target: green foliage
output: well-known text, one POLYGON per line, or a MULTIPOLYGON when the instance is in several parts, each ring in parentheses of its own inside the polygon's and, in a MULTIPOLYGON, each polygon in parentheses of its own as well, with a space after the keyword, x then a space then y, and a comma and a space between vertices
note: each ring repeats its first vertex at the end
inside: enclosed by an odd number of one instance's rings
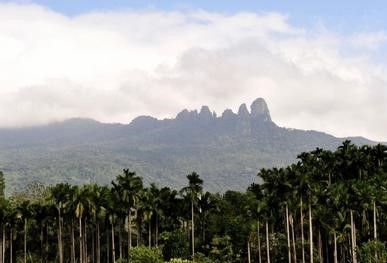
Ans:
POLYGON ((211 243, 211 245, 210 258, 214 260, 214 262, 220 263, 224 262, 225 263, 229 263, 233 262, 234 255, 232 247, 231 240, 230 236, 226 235, 227 236, 219 237, 214 237, 211 243))
POLYGON ((180 230, 175 230, 171 232, 163 232, 160 237, 161 238, 162 246, 162 251, 165 259, 168 260, 172 258, 188 258, 190 254, 190 248, 189 243, 186 237, 186 234, 184 233, 180 230))
POLYGON ((186 259, 174 258, 173 258, 171 259, 169 259, 171 260, 167 262, 171 263, 193 263, 195 262, 186 259))
POLYGON ((286 262, 287 258, 287 240, 285 234, 281 233, 275 233, 272 238, 271 241, 271 254, 273 258, 274 258, 280 262, 286 262))
POLYGON ((193 260, 190 260, 178 258, 173 258, 168 261, 168 263, 213 263, 215 262, 206 257, 205 256, 205 255, 200 253, 196 253, 193 260))
POLYGON ((193 262, 198 263, 213 263, 215 262, 211 259, 205 256, 204 254, 200 253, 195 253, 193 260, 193 262))
POLYGON ((368 242, 363 244, 358 250, 358 254, 359 262, 366 263, 385 263, 387 259, 387 249, 386 244, 385 242, 375 241, 370 241, 368 242))
POLYGON ((161 263, 163 262, 162 255, 160 249, 156 248, 150 248, 143 246, 139 246, 131 249, 129 255, 129 259, 128 261, 124 261, 122 262, 141 263, 161 263))
POLYGON ((307 263, 313 255, 315 263, 324 262, 337 255, 339 262, 353 262, 352 255, 356 255, 361 263, 385 263, 387 257, 386 244, 381 242, 370 242, 370 240, 387 240, 387 147, 382 145, 358 147, 346 141, 334 152, 319 149, 299 155, 299 161, 295 164, 281 168, 261 169, 258 175, 263 179, 263 184, 250 186, 246 192, 228 191, 223 194, 202 193, 202 181, 195 172, 189 176, 189 186, 179 191, 153 185, 145 188, 140 177, 127 169, 113 181, 111 186, 58 184, 47 189, 40 184, 27 186, 25 190, 6 199, 0 197, 0 225, 4 226, 7 251, 13 245, 15 262, 30 255, 34 261, 54 262, 60 258, 60 245, 63 241, 65 261, 83 262, 81 250, 95 251, 88 254, 90 261, 111 263, 113 258, 124 258, 120 262, 149 263, 162 263, 162 258, 176 262, 190 262, 190 243, 194 229, 196 253, 192 260, 197 263, 245 263, 250 250, 251 262, 257 263, 258 246, 261 250, 263 263, 269 255, 273 262, 289 262, 290 257, 297 255, 299 262, 302 247, 307 263), (132 234, 133 245, 142 244, 161 248, 135 247, 130 249, 130 239, 126 239, 132 234), (68 260, 72 244, 76 245, 75 258, 68 260), (353 240, 352 233, 356 233, 356 244, 347 244, 353 240), (304 247, 300 244, 302 228, 304 236, 304 247), (313 247, 309 247, 311 238, 315 241, 313 247), (297 253, 292 252, 293 244, 297 253), (192 219, 196 221, 193 229, 192 219), (96 260, 98 254, 101 258, 96 260))

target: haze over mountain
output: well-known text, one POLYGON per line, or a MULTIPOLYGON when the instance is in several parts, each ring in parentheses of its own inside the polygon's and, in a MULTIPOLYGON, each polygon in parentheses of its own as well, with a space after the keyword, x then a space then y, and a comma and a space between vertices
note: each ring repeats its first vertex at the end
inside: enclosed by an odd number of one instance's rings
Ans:
MULTIPOLYGON (((11 186, 8 192, 20 188, 33 181, 49 184, 65 181, 77 184, 97 182, 108 183, 125 167, 134 170, 144 178, 145 182, 156 182, 173 187, 182 187, 186 182, 185 175, 196 170, 204 179, 206 189, 214 191, 222 191, 226 189, 242 190, 253 181, 257 180, 256 175, 259 168, 285 165, 294 161, 299 153, 319 147, 329 149, 335 149, 346 138, 337 138, 328 134, 316 131, 306 131, 279 127, 272 121, 268 107, 264 99, 258 98, 248 108, 246 104, 241 104, 237 114, 228 109, 219 116, 205 105, 198 111, 183 110, 173 119, 159 120, 149 116, 138 116, 129 125, 101 123, 90 119, 74 119, 37 127, 0 130, 0 170, 5 171, 7 184, 11 186)), ((375 142, 359 137, 349 139, 358 144, 373 144, 375 142)))

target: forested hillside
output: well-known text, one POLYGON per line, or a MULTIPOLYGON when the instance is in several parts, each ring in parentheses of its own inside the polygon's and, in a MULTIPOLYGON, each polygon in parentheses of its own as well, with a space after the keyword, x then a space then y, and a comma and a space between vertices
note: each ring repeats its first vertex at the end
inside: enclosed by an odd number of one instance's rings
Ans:
MULTIPOLYGON (((200 112, 184 110, 173 119, 158 120, 148 116, 140 116, 127 125, 117 124, 105 124, 87 119, 74 119, 38 127, 0 130, 0 169, 5 171, 9 194, 13 189, 19 189, 27 183, 38 181, 48 184, 63 182, 78 184, 96 182, 107 185, 125 166, 131 168, 144 178, 145 183, 156 182, 162 185, 179 188, 183 186, 185 181, 184 175, 195 170, 201 174, 205 182, 204 188, 213 191, 223 191, 227 189, 242 190, 255 180, 255 175, 259 168, 286 165, 294 162, 298 153, 321 147, 334 150, 343 140, 324 133, 278 127, 272 120, 266 102, 262 99, 256 99, 248 109, 245 103, 241 105, 237 113, 227 110, 219 117, 207 107, 203 106, 200 112)), ((362 138, 350 138, 358 145, 375 143, 362 138)))

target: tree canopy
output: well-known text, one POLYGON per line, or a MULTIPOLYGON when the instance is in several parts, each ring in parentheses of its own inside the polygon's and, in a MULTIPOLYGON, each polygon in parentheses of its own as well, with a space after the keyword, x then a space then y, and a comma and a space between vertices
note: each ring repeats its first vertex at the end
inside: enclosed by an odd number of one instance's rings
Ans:
MULTIPOLYGON (((146 186, 133 170, 124 169, 110 185, 72 185, 65 183, 49 186, 37 183, 26 186, 24 190, 7 197, 0 195, 0 262, 69 262, 74 263, 129 262, 184 262, 189 259, 198 262, 257 262, 261 263, 280 262, 294 263, 299 262, 387 262, 387 256, 387 149, 386 145, 357 146, 346 140, 335 152, 319 149, 299 154, 297 162, 286 167, 274 167, 270 169, 260 169, 256 182, 243 192, 229 191, 222 193, 210 193, 203 190, 203 181, 198 173, 193 172, 186 176, 186 186, 177 190, 152 184, 146 186)), ((3 173, 0 171, 0 194, 4 191, 3 173)))

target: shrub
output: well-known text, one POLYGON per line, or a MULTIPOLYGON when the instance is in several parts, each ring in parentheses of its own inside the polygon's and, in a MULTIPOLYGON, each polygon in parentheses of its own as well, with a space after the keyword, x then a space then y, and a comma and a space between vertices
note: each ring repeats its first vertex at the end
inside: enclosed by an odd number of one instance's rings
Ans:
POLYGON ((359 262, 368 263, 384 263, 386 262, 387 254, 387 250, 386 245, 384 242, 376 241, 369 241, 371 242, 364 243, 358 250, 358 252, 359 262))
POLYGON ((227 235, 226 236, 220 237, 215 236, 212 240, 211 245, 210 257, 216 262, 226 263, 228 262, 232 262, 233 260, 233 256, 234 256, 231 242, 231 238, 227 235))
POLYGON ((134 263, 163 263, 162 255, 160 250, 157 248, 150 248, 143 246, 140 246, 133 248, 130 250, 129 257, 129 262, 134 263))
POLYGON ((186 237, 183 232, 179 230, 176 230, 172 232, 163 232, 160 237, 161 238, 162 250, 163 255, 165 260, 169 260, 172 258, 188 258, 190 255, 190 247, 186 237))
POLYGON ((193 262, 198 263, 214 263, 214 261, 204 255, 205 254, 199 253, 195 253, 193 260, 193 262))

